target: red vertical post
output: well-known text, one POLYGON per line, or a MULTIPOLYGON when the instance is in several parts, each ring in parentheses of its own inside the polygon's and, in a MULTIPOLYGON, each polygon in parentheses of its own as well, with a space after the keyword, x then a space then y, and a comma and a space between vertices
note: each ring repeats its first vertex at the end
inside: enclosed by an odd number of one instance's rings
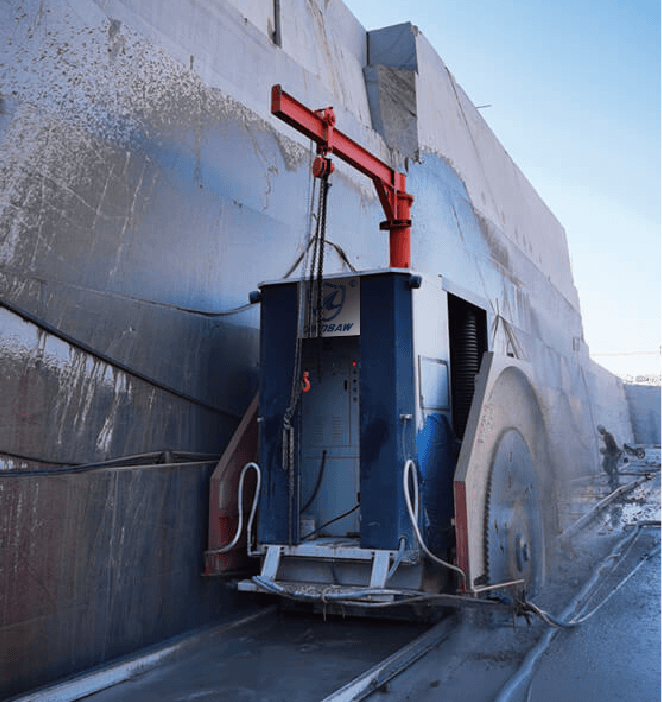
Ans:
POLYGON ((390 229, 390 266, 396 268, 411 268, 411 239, 410 235, 411 227, 410 213, 413 197, 404 191, 405 179, 404 174, 396 174, 400 176, 398 185, 403 188, 392 195, 395 202, 395 211, 393 220, 383 223, 384 228, 390 229))
POLYGON ((397 268, 409 268, 411 264, 410 239, 410 227, 393 227, 390 233, 390 267, 397 268))
MULTIPOLYGON (((258 397, 256 396, 249 406, 240 424, 223 454, 210 480, 209 504, 208 551, 222 548, 233 540, 239 522, 239 510, 243 508, 244 516, 244 525, 246 525, 256 487, 256 481, 252 470, 247 476, 243 494, 244 504, 239 506, 238 497, 238 485, 241 471, 246 462, 256 462, 258 450, 258 397)), ((206 554, 205 574, 209 576, 240 569, 248 564, 245 530, 237 545, 225 553, 206 554)))
MULTIPOLYGON (((466 487, 464 483, 455 481, 454 486, 455 510, 456 561, 457 566, 463 570, 465 574, 469 575, 469 560, 468 529, 466 487)), ((471 587, 471 583, 467 582, 462 585, 463 591, 471 587)))

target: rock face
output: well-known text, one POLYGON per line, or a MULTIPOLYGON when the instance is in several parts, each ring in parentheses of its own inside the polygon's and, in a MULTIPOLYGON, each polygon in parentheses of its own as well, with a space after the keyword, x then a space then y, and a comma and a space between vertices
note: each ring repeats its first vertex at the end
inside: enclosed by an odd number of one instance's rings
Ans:
MULTIPOLYGON (((413 196, 412 267, 442 278, 445 289, 477 303, 487 311, 490 349, 531 363, 552 446, 557 482, 598 469, 597 423, 605 423, 620 443, 633 438, 622 385, 589 363, 564 231, 504 150, 425 37, 411 23, 367 33, 340 0, 138 2, 130 0, 6 0, 0 6, 0 358, 3 373, 0 450, 2 518, 0 575, 2 694, 12 694, 121 654, 226 613, 235 604, 223 589, 197 582, 206 527, 206 464, 193 476, 157 466, 126 481, 107 469, 90 476, 44 474, 44 469, 162 450, 220 453, 257 389, 257 311, 245 303, 259 282, 289 274, 308 236, 311 155, 308 143, 269 115, 269 89, 276 82, 309 107, 334 106, 339 128, 384 160, 405 171, 413 196), (181 593, 180 606, 141 607, 157 577, 159 590, 181 593), (168 562, 143 568, 141 553, 147 539, 168 562), (173 530, 188 529, 184 551, 170 550, 173 530), (147 502, 129 509, 140 492, 147 502), (173 522, 186 509, 186 525, 173 522)), ((388 245, 378 226, 383 214, 369 181, 337 162, 330 202, 326 272, 342 271, 346 260, 360 271, 388 266, 388 245)))
POLYGON ((633 429, 633 439, 635 443, 650 444, 660 444, 661 439, 660 420, 661 390, 659 386, 652 386, 628 384, 625 388, 633 429))

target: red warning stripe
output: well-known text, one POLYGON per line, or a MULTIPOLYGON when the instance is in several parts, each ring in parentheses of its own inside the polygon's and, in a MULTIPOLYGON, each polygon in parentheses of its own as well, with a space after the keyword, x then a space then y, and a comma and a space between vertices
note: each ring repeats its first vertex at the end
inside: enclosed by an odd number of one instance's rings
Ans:
MULTIPOLYGON (((464 572, 468 574, 469 562, 468 534, 467 502, 466 501, 466 483, 454 481, 455 516, 456 556, 457 564, 464 572)), ((467 585, 463 585, 464 590, 467 585)))

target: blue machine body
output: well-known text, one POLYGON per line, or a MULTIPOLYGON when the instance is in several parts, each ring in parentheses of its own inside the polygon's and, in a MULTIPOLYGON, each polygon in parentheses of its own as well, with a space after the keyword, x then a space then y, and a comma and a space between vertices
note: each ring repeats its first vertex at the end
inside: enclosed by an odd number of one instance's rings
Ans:
POLYGON ((323 280, 321 317, 307 314, 309 297, 314 308, 309 281, 282 281, 261 284, 260 393, 259 461, 263 475, 259 507, 258 544, 314 543, 317 537, 354 539, 362 549, 397 551, 404 543, 411 552, 418 548, 407 507, 403 487, 403 466, 410 458, 416 465, 419 487, 418 525, 429 549, 443 554, 454 544, 452 487, 457 445, 452 420, 448 295, 440 278, 422 278, 400 268, 337 276, 323 280), (295 461, 292 469, 283 463, 284 417, 290 402, 293 382, 300 383, 307 372, 311 389, 300 393, 293 416, 295 461), (298 336, 301 344, 300 378, 294 378, 298 336), (317 338, 312 320, 321 319, 321 335, 317 338), (303 323, 299 316, 299 305, 304 305, 303 323))

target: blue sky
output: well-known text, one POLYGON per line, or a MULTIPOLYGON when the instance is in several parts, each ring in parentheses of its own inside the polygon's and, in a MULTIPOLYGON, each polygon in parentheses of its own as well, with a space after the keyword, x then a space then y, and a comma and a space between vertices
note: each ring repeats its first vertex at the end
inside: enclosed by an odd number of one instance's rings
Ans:
POLYGON ((418 26, 476 105, 491 104, 481 113, 509 153, 566 229, 575 280, 581 300, 585 338, 595 359, 615 373, 630 374, 660 373, 659 354, 642 354, 659 349, 661 328, 660 233, 660 1, 527 0, 473 0, 469 2, 437 0, 344 0, 367 30, 409 20, 418 26), (631 355, 603 355, 625 352, 631 355))

